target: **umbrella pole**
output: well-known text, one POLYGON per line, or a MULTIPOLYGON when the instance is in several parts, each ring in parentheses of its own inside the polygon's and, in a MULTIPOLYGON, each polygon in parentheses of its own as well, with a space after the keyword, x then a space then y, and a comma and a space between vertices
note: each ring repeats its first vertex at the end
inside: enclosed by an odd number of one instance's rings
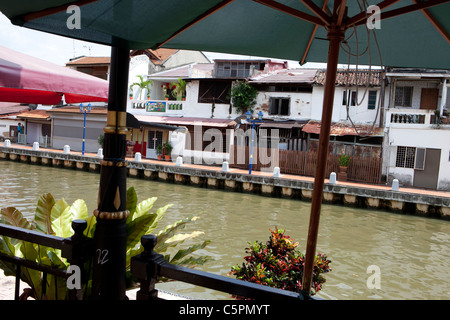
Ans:
POLYGON ((324 93, 321 128, 319 140, 318 161, 314 182, 314 187, 311 206, 309 227, 302 283, 302 291, 305 296, 310 296, 311 290, 317 240, 323 191, 326 167, 327 163, 330 128, 331 124, 333 107, 338 60, 340 44, 344 37, 344 31, 336 25, 332 25, 328 30, 328 35, 329 45, 325 86, 324 93))
POLYGON ((126 151, 126 108, 128 92, 129 50, 125 48, 111 47, 111 68, 110 73, 107 118, 107 123, 104 129, 104 141, 103 146, 104 158, 101 162, 100 181, 98 197, 98 208, 94 211, 97 221, 94 237, 95 247, 95 253, 93 267, 93 299, 110 300, 122 300, 126 298, 125 294, 126 286, 125 282, 126 260, 126 220, 129 214, 126 208, 126 185, 127 169, 125 161, 126 151))

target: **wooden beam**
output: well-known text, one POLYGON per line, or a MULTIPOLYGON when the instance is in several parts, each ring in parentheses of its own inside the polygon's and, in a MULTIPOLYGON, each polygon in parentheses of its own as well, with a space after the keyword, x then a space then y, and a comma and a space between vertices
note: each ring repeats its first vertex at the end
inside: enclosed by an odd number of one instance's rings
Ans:
POLYGON ((182 33, 196 24, 214 13, 219 10, 223 8, 235 0, 224 0, 215 6, 211 8, 188 23, 171 35, 169 38, 162 42, 157 45, 156 47, 160 47, 162 46, 177 36, 182 33))
MULTIPOLYGON (((316 23, 309 40, 306 48, 302 57, 300 61, 300 65, 304 64, 309 51, 316 32, 317 32, 318 26, 316 23)), ((324 11, 326 7, 327 9, 328 0, 325 0, 322 8, 324 11)))
POLYGON ((72 5, 81 6, 89 4, 97 1, 99 0, 78 0, 67 4, 51 8, 49 8, 39 11, 31 13, 25 15, 20 19, 24 21, 24 22, 28 22, 33 20, 47 16, 61 12, 66 11, 69 6, 72 5))
POLYGON ((339 26, 341 26, 343 21, 344 15, 346 11, 346 4, 347 0, 342 0, 337 9, 337 20, 336 24, 339 26))
MULTIPOLYGON (((425 16, 432 24, 437 30, 446 40, 449 44, 450 42, 450 35, 449 33, 430 12, 428 9, 421 9, 422 12, 425 16)), ((420 2, 417 0, 413 0, 416 4, 420 2)))
POLYGON ((315 4, 315 3, 310 0, 298 0, 303 4, 309 9, 320 19, 327 25, 329 25, 331 22, 331 17, 327 15, 324 11, 324 9, 322 9, 315 4))
POLYGON ((326 25, 323 21, 315 16, 310 15, 298 10, 272 0, 251 0, 253 1, 269 7, 271 8, 290 15, 312 23, 320 25, 325 27, 326 25))

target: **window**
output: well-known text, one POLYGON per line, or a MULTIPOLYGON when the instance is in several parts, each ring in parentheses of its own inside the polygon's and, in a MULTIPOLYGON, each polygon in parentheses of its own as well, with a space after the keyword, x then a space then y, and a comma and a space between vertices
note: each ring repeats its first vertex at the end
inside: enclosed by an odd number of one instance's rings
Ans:
POLYGON ((368 102, 368 109, 371 110, 375 109, 376 105, 376 103, 377 91, 369 91, 368 102))
POLYGON ((290 99, 288 98, 270 98, 269 105, 269 115, 289 115, 289 111, 290 99))
POLYGON ((154 149, 158 146, 164 144, 162 143, 163 137, 163 132, 161 131, 148 131, 148 148, 150 149, 154 149))
POLYGON ((396 87, 395 92, 395 96, 394 103, 396 107, 411 107, 412 103, 412 97, 413 87, 396 87))
POLYGON ((246 78, 252 74, 253 70, 264 70, 264 63, 256 62, 232 61, 227 61, 223 62, 216 62, 215 71, 215 77, 228 78, 246 78))
POLYGON ((426 148, 407 147, 403 146, 398 146, 397 148, 396 163, 396 167, 411 168, 419 170, 424 170, 425 164, 426 148))
POLYGON ((349 90, 345 90, 343 93, 343 98, 342 105, 347 105, 347 102, 351 106, 355 106, 356 104, 356 91, 349 90), (349 103, 348 101, 348 100, 346 99, 350 99, 349 103))
POLYGON ((215 103, 230 104, 231 80, 229 81, 200 81, 199 87, 199 91, 198 102, 201 103, 215 103))

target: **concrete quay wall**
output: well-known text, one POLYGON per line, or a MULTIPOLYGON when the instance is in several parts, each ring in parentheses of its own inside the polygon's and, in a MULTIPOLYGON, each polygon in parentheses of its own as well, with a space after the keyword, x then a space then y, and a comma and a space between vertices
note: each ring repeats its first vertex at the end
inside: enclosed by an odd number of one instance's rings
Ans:
MULTIPOLYGON (((200 187, 220 189, 230 191, 251 193, 268 196, 310 201, 313 193, 313 183, 311 179, 304 179, 288 175, 274 177, 269 173, 264 174, 256 173, 250 175, 241 170, 233 169, 226 172, 217 167, 211 167, 195 165, 177 165, 173 162, 142 160, 144 161, 127 161, 128 175, 131 177, 177 183, 200 187)), ((383 188, 379 186, 351 183, 339 182, 335 184, 325 183, 323 198, 324 203, 382 210, 408 214, 415 214, 432 217, 442 218, 450 220, 450 193, 448 197, 430 193, 393 191, 389 188, 383 188)), ((63 153, 59 150, 55 151, 5 147, 0 147, 0 159, 9 160, 38 165, 44 165, 61 168, 99 172, 101 158, 92 155, 83 155, 75 153, 63 153)))

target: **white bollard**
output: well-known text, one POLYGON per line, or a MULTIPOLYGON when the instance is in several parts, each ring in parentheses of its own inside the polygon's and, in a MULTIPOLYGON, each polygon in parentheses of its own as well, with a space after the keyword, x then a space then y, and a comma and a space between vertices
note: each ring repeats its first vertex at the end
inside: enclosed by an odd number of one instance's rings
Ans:
POLYGON ((39 149, 39 142, 34 142, 33 145, 32 150, 34 151, 38 151, 39 149))
POLYGON ((227 161, 224 161, 222 165, 222 171, 224 172, 228 172, 229 170, 229 165, 227 161))
POLYGON ((97 153, 97 157, 101 159, 103 159, 103 149, 101 148, 99 148, 97 153))
POLYGON ((336 178, 336 174, 335 172, 331 172, 329 182, 331 184, 336 184, 337 180, 336 178))
POLYGON ((182 166, 183 164, 183 158, 182 156, 178 156, 176 159, 176 166, 182 166))
POLYGON ((392 185, 392 191, 399 191, 399 181, 398 179, 394 179, 392 185))
POLYGON ((70 154, 70 146, 68 145, 64 145, 63 154, 70 154))
POLYGON ((273 176, 274 177, 279 178, 280 176, 280 168, 278 167, 274 167, 273 176))
POLYGON ((141 154, 140 152, 136 152, 135 154, 134 161, 136 162, 140 162, 141 160, 141 154))
POLYGON ((8 139, 7 138, 4 142, 4 147, 11 147, 11 141, 8 139))

